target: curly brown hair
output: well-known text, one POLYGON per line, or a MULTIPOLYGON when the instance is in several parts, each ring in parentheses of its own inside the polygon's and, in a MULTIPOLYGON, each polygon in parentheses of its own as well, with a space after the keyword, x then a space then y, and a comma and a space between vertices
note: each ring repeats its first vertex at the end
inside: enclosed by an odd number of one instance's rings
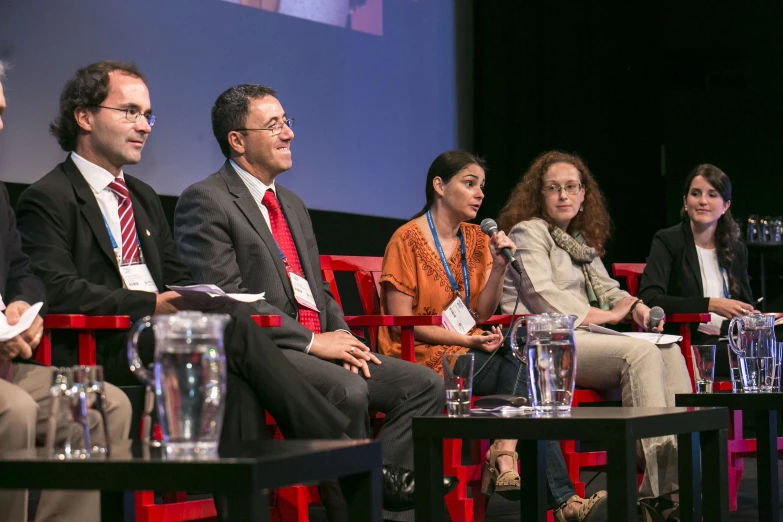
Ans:
POLYGON ((595 248, 599 256, 603 256, 605 252, 604 246, 611 233, 611 222, 606 207, 605 200, 593 176, 583 160, 578 155, 559 151, 550 151, 541 154, 533 161, 512 192, 498 217, 499 227, 507 233, 517 223, 537 217, 549 221, 543 213, 542 180, 549 168, 555 163, 567 163, 572 165, 580 172, 580 179, 585 191, 584 207, 569 224, 568 231, 581 231, 587 245, 595 248))

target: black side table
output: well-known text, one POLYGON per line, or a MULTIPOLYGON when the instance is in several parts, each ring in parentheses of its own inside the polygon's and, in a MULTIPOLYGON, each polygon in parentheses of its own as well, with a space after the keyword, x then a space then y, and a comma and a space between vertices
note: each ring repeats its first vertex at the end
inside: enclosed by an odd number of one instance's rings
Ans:
POLYGON ((101 517, 103 521, 134 520, 133 490, 179 490, 214 493, 222 498, 230 512, 228 516, 231 521, 269 521, 268 490, 292 484, 348 476, 352 487, 345 494, 349 509, 349 519, 353 522, 381 522, 382 496, 382 468, 381 445, 378 441, 264 441, 231 445, 221 448, 221 457, 208 460, 167 459, 158 448, 151 450, 137 442, 113 445, 111 458, 105 459, 95 458, 82 461, 74 460, 59 461, 43 457, 40 450, 0 453, 0 489, 93 489, 101 491, 101 517))
POLYGON ((678 436, 681 515, 683 521, 702 521, 702 504, 705 521, 728 522, 727 437, 728 418, 725 410, 710 408, 573 408, 570 415, 559 417, 522 416, 509 417, 474 413, 470 417, 450 418, 446 416, 418 417, 413 420, 416 484, 416 519, 424 521, 443 520, 443 500, 439 494, 443 473, 442 439, 449 438, 484 439, 519 439, 519 451, 524 483, 521 516, 522 520, 546 521, 545 440, 578 440, 604 443, 607 448, 608 509, 611 522, 637 520, 636 441, 641 438, 670 435, 678 436), (530 510, 536 505, 536 513, 531 519, 530 510))
POLYGON ((780 522, 779 485, 777 458, 777 424, 778 410, 783 410, 783 393, 745 393, 717 392, 710 394, 676 394, 675 399, 677 406, 721 407, 752 412, 756 427, 756 438, 757 448, 759 517, 762 522, 780 522))

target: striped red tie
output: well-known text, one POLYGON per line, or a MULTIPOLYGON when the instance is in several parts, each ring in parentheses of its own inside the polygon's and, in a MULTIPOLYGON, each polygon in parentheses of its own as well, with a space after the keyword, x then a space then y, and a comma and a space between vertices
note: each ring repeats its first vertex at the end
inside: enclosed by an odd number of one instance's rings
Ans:
MULTIPOLYGON (((292 271, 303 278, 305 277, 292 235, 278 201, 273 190, 268 188, 261 202, 268 211, 271 230, 274 238, 283 254, 287 265, 286 268, 292 271)), ((299 305, 298 316, 300 323, 315 333, 321 333, 321 327, 318 313, 306 307, 299 305)))
POLYGON ((129 191, 123 179, 117 178, 109 184, 108 188, 114 192, 118 200, 118 211, 121 229, 122 247, 122 265, 137 264, 140 260, 134 216, 129 191))

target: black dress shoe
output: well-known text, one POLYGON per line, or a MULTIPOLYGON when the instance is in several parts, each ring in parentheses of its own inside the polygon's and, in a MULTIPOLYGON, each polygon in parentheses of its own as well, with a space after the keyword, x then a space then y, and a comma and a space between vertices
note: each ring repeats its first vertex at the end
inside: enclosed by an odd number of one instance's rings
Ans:
MULTIPOLYGON (((399 468, 391 466, 384 466, 382 471, 383 481, 383 509, 389 511, 404 511, 414 508, 414 493, 415 487, 414 472, 403 468, 399 468)), ((445 495, 455 489, 458 483, 457 477, 448 476, 443 478, 443 494, 445 495)))

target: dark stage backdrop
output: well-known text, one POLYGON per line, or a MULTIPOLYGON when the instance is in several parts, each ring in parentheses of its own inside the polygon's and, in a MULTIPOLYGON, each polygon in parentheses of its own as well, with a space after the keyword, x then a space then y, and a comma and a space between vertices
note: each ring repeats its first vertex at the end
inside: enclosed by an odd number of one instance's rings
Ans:
MULTIPOLYGON (((542 151, 560 149, 582 155, 604 191, 614 223, 614 234, 608 245, 606 262, 644 262, 654 232, 677 222, 684 178, 699 163, 715 163, 731 177, 734 186, 733 215, 743 221, 748 214, 783 215, 783 176, 778 175, 780 144, 783 140, 783 97, 779 94, 783 78, 783 42, 778 22, 783 18, 783 3, 766 1, 756 3, 664 2, 646 4, 551 2, 478 2, 474 3, 475 150, 489 161, 487 198, 480 215, 493 217, 533 158, 542 151)), ((769 258, 768 304, 781 293, 779 252, 769 258)), ((751 252, 751 276, 758 274, 758 258, 751 252)), ((758 279, 753 279, 754 294, 759 295, 758 279)), ((783 311, 783 302, 774 307, 783 311)))

